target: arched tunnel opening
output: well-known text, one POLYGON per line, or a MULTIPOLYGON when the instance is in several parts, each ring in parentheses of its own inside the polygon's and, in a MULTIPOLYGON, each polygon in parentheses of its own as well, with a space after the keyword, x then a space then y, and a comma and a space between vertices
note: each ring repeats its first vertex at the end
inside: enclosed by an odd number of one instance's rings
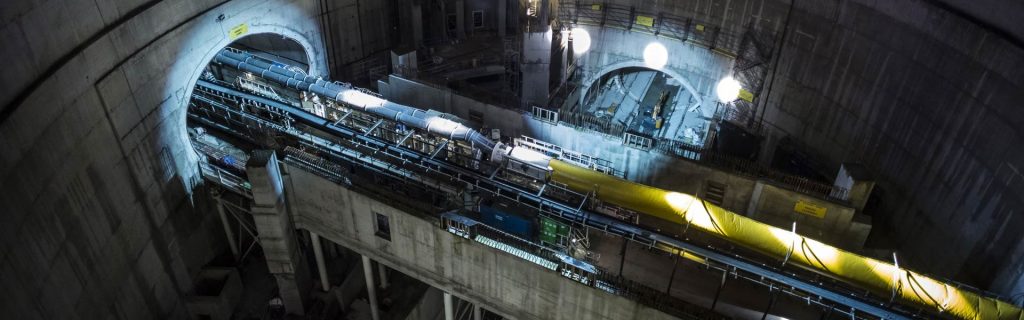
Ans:
POLYGON ((655 139, 677 141, 691 145, 703 146, 708 133, 709 123, 716 110, 708 110, 699 103, 699 98, 675 78, 665 72, 643 67, 627 67, 606 73, 598 78, 591 84, 586 96, 580 102, 580 110, 605 122, 610 126, 621 126, 625 131, 655 139))
MULTIPOLYGON (((194 150, 200 157, 200 165, 211 163, 220 167, 206 167, 203 174, 213 174, 210 170, 238 181, 244 185, 246 164, 253 150, 264 148, 274 149, 283 143, 273 130, 261 130, 258 126, 252 127, 242 121, 247 112, 270 112, 265 109, 253 108, 242 99, 228 99, 212 90, 210 86, 222 86, 244 91, 291 105, 299 105, 308 100, 305 95, 264 79, 258 75, 225 65, 214 58, 201 68, 200 78, 189 94, 186 124, 190 141, 194 150), (213 113, 218 113, 227 123, 210 122, 213 113), (233 113, 230 108, 238 108, 233 113)), ((260 33, 245 36, 234 41, 221 50, 250 53, 255 57, 278 62, 283 68, 305 75, 310 72, 310 53, 298 41, 279 34, 269 33, 260 33)))

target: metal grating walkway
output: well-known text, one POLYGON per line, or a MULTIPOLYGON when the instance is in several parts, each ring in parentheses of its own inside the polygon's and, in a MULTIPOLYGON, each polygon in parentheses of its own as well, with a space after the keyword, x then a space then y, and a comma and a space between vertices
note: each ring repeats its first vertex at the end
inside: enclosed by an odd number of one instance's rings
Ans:
POLYGON ((557 270, 558 264, 522 250, 497 241, 484 236, 478 236, 474 237, 476 241, 483 244, 514 255, 520 258, 527 260, 551 270, 557 270))

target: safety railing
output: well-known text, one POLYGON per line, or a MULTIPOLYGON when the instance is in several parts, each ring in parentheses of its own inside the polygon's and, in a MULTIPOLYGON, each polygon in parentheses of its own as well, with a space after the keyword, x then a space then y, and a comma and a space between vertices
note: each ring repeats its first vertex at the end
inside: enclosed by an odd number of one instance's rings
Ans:
POLYGON ((626 130, 626 126, 619 123, 615 123, 611 118, 600 117, 590 114, 575 112, 563 112, 559 112, 559 122, 564 123, 575 128, 595 132, 621 139, 626 130))
POLYGON ((694 17, 687 17, 669 14, 639 10, 635 7, 613 4, 590 2, 578 2, 561 6, 558 15, 560 21, 567 25, 591 25, 651 34, 684 42, 689 42, 709 48, 730 56, 736 56, 740 46, 742 34, 723 29, 712 22, 694 17))
POLYGON ((542 121, 554 124, 557 124, 559 120, 559 116, 557 111, 547 109, 542 107, 536 106, 532 106, 531 111, 533 118, 542 121))
POLYGON ((247 180, 227 170, 206 162, 199 162, 199 168, 201 173, 205 180, 216 184, 226 189, 249 199, 252 199, 252 195, 251 186, 247 180))
MULTIPOLYGON (((624 173, 615 169, 611 161, 572 150, 565 149, 560 146, 541 140, 526 136, 522 136, 513 140, 515 147, 523 147, 549 155, 581 167, 592 169, 596 171, 619 177, 624 177, 624 173)), ((535 107, 535 111, 541 108, 535 107)))
MULTIPOLYGON (((585 275, 588 279, 584 284, 591 286, 616 295, 622 296, 683 319, 727 319, 714 312, 672 296, 663 291, 654 289, 642 284, 608 272, 596 266, 592 266, 595 273, 585 275)), ((481 223, 475 223, 471 228, 472 237, 478 240, 482 238, 489 242, 493 241, 514 249, 505 252, 514 252, 519 251, 528 253, 534 257, 545 260, 541 262, 531 261, 543 266, 553 262, 559 265, 558 270, 565 268, 559 253, 554 250, 510 234, 481 223)), ((444 216, 456 216, 464 221, 468 218, 458 216, 456 212, 450 212, 442 216, 441 229, 447 229, 444 216)), ((564 276, 573 279, 570 275, 564 272, 559 272, 564 276)), ((530 260, 519 255, 511 253, 524 259, 530 260)))

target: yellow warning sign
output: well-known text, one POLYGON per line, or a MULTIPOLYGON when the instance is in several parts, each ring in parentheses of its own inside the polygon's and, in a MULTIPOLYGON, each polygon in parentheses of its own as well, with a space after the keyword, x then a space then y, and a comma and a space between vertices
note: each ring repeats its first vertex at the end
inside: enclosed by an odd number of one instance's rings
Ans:
POLYGON ((753 93, 742 88, 741 87, 739 94, 739 98, 748 102, 753 102, 754 97, 753 93))
POLYGON ((645 26, 649 27, 653 27, 654 23, 654 17, 652 17, 639 15, 637 16, 636 17, 636 24, 645 26))
POLYGON ((246 34, 248 31, 248 26, 245 22, 234 27, 229 30, 229 38, 233 40, 241 36, 246 34))
POLYGON ((814 216, 820 218, 824 218, 827 211, 826 207, 818 205, 808 201, 802 200, 798 200, 794 207, 794 211, 804 214, 814 216))
POLYGON ((696 27, 696 31, 701 32, 705 31, 705 26, 701 24, 697 24, 696 27))
POLYGON ((592 4, 591 7, 592 10, 595 11, 600 11, 602 9, 601 4, 592 4))

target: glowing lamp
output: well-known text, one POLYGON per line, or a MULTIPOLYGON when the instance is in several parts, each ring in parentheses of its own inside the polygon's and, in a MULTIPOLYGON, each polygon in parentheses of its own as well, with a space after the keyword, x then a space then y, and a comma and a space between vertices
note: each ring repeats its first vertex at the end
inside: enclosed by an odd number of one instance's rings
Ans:
POLYGON ((741 87, 740 83, 731 76, 728 76, 719 81, 716 88, 716 93, 719 100, 726 103, 731 102, 737 99, 739 95, 741 87))
POLYGON ((590 48, 591 44, 591 38, 589 34, 585 29, 579 28, 574 28, 571 30, 573 42, 573 52, 578 55, 586 52, 590 48))
POLYGON ((649 43, 644 50, 643 55, 644 61, 646 66, 653 69, 659 70, 667 64, 668 58, 668 51, 663 45, 657 42, 649 43))

